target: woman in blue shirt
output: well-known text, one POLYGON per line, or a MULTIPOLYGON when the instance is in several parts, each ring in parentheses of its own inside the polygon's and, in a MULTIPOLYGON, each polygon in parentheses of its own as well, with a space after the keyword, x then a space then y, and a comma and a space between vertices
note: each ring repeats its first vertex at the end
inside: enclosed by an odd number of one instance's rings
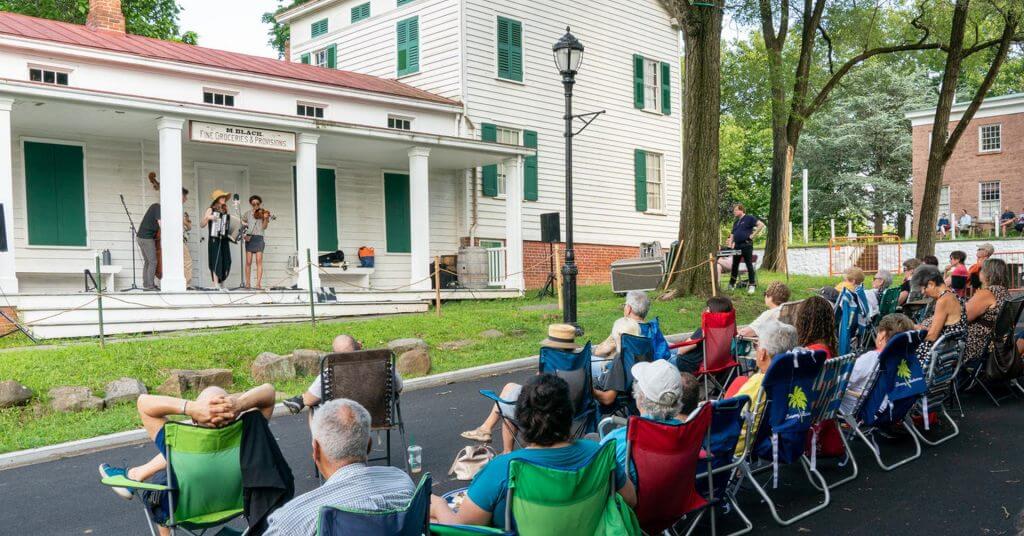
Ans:
MULTIPOLYGON (((591 460, 601 447, 596 442, 585 440, 571 440, 571 431, 573 415, 568 383, 552 374, 543 374, 535 377, 523 388, 516 405, 516 416, 520 431, 526 443, 526 448, 496 457, 479 472, 469 486, 466 499, 462 502, 458 512, 453 512, 441 497, 434 495, 431 499, 431 518, 442 524, 490 525, 500 527, 504 525, 508 470, 510 460, 523 460, 551 467, 581 467, 591 460)), ((634 488, 619 464, 615 477, 618 492, 631 507, 637 502, 634 488)))

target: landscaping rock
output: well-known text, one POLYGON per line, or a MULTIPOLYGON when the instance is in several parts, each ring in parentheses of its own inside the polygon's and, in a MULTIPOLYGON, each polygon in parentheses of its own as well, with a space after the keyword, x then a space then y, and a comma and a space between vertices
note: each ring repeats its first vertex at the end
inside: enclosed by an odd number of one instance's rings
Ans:
POLYGON ((313 376, 319 373, 320 369, 320 363, 323 353, 317 350, 303 349, 298 349, 293 351, 291 357, 291 361, 294 367, 296 374, 302 376, 313 376))
POLYGON ((523 329, 513 329, 507 334, 510 336, 515 337, 519 337, 523 336, 527 334, 527 330, 523 329))
POLYGON ((441 350, 451 351, 458 350, 465 347, 469 346, 475 343, 475 341, 470 339, 464 339, 462 340, 450 341, 439 344, 437 348, 441 350))
POLYGON ((12 380, 0 382, 0 408, 12 407, 27 404, 34 394, 32 390, 28 388, 16 381, 12 380))
POLYGON ((397 355, 403 354, 415 348, 420 348, 424 350, 428 350, 428 345, 424 340, 417 338, 404 338, 390 341, 386 347, 397 355))
POLYGON ((431 360, 428 350, 421 348, 414 348, 403 353, 398 357, 396 367, 397 371, 402 377, 421 376, 428 374, 431 369, 431 360))
POLYGON ((273 382, 283 380, 294 379, 296 374, 295 368, 290 358, 274 354, 270 352, 264 352, 259 355, 251 367, 251 372, 253 380, 257 382, 273 382))
POLYGON ((232 371, 228 369, 205 369, 203 370, 171 370, 169 378, 162 384, 156 388, 156 392, 164 395, 180 397, 188 391, 200 391, 211 386, 218 386, 226 389, 232 386, 233 382, 232 371))
POLYGON ((105 388, 104 406, 109 407, 115 404, 123 402, 134 402, 139 396, 148 392, 144 384, 137 379, 131 378, 122 378, 108 383, 105 388))
POLYGON ((86 387, 58 387, 50 390, 48 394, 51 399, 51 406, 53 410, 60 412, 74 412, 88 410, 100 410, 104 408, 104 403, 103 399, 93 396, 90 389, 86 387))
POLYGON ((504 336, 504 333, 496 329, 490 329, 480 333, 481 337, 490 339, 495 338, 499 338, 504 336))

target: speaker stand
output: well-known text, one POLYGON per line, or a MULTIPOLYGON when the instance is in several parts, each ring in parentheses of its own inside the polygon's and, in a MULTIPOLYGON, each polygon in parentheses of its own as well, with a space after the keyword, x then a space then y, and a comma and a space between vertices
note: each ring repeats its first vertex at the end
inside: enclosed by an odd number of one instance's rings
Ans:
POLYGON ((555 263, 554 256, 553 243, 549 242, 549 257, 550 265, 545 284, 537 293, 537 299, 541 299, 547 296, 555 297, 556 289, 555 263))

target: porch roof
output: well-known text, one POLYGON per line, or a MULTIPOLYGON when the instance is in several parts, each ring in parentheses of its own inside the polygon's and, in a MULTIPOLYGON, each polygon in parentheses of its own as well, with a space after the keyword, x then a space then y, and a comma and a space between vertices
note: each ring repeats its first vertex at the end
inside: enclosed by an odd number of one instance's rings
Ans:
MULTIPOLYGON (((404 169, 408 164, 407 150, 413 147, 430 147, 430 168, 457 170, 499 163, 507 159, 535 154, 535 149, 459 137, 398 130, 347 123, 173 101, 76 88, 60 87, 0 78, 0 96, 14 98, 16 102, 13 117, 16 126, 31 126, 44 130, 85 136, 126 137, 137 139, 156 139, 156 120, 161 117, 174 117, 258 128, 272 129, 320 135, 318 153, 324 157, 377 165, 383 168, 404 169)), ((231 150, 262 150, 231 147, 231 150)))

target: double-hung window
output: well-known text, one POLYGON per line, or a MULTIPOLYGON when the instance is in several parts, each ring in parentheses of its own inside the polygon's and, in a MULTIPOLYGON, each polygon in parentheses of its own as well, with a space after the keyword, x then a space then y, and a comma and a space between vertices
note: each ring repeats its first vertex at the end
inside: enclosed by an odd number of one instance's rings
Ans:
MULTIPOLYGON (((513 129, 501 127, 497 127, 497 142, 509 145, 521 145, 521 131, 517 129, 513 129)), ((503 162, 498 165, 497 181, 498 197, 506 196, 506 189, 507 175, 505 163, 503 162)))
POLYGON ((979 127, 979 148, 981 152, 996 152, 1001 151, 1002 147, 1001 138, 1001 124, 993 124, 989 125, 983 125, 979 127))
POLYGON ((664 189, 662 161, 664 157, 660 154, 647 152, 646 155, 646 176, 647 210, 653 212, 659 212, 663 211, 663 193, 664 189))
POLYGON ((672 90, 671 85, 671 67, 669 63, 656 61, 638 54, 633 56, 633 84, 634 108, 664 115, 671 115, 672 90))
POLYGON ((991 221, 998 222, 1000 217, 1001 205, 1001 186, 1000 181, 979 182, 979 221, 991 221))

